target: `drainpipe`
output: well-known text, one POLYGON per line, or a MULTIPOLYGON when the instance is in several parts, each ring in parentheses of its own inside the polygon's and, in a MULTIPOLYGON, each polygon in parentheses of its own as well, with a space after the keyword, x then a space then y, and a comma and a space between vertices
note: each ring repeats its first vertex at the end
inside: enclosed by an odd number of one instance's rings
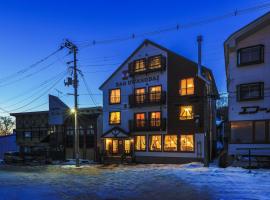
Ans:
MULTIPOLYGON (((209 153, 211 156, 211 151, 212 147, 211 140, 209 145, 209 141, 211 137, 212 139, 212 109, 210 93, 211 93, 211 82, 205 78, 202 74, 202 66, 201 62, 202 52, 202 41, 203 39, 201 35, 200 34, 197 38, 198 46, 198 70, 197 77, 202 80, 205 84, 206 90, 206 107, 208 112, 205 112, 206 114, 208 113, 207 122, 207 128, 204 127, 205 132, 204 135, 204 166, 207 167, 209 166, 209 153)), ((205 127, 205 122, 204 125, 205 127)))

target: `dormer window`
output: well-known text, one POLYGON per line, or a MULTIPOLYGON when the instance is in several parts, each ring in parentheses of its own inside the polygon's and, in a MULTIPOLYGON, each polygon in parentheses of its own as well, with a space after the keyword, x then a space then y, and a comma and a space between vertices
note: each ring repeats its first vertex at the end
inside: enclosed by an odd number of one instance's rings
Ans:
POLYGON ((264 46, 262 45, 255 45, 257 46, 252 46, 244 48, 238 50, 237 55, 237 62, 238 66, 243 66, 255 64, 259 64, 264 62, 264 46))
POLYGON ((141 72, 146 70, 146 64, 145 59, 138 59, 140 60, 136 60, 134 64, 134 72, 141 72))

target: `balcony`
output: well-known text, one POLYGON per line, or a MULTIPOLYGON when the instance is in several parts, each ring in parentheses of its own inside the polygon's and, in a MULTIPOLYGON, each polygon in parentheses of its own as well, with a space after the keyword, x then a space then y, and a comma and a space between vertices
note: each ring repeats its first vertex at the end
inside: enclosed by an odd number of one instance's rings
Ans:
POLYGON ((130 131, 165 131, 166 129, 166 120, 164 117, 163 119, 159 119, 143 120, 131 120, 129 121, 129 125, 130 131))
POLYGON ((166 103, 166 92, 164 91, 162 92, 151 93, 139 94, 135 94, 129 95, 129 104, 131 108, 134 107, 148 106, 155 105, 161 105, 166 103))
POLYGON ((156 55, 148 58, 145 58, 133 61, 134 62, 129 63, 129 76, 133 77, 136 75, 141 74, 145 74, 154 72, 159 71, 165 71, 166 69, 166 59, 164 56, 160 55, 156 55))

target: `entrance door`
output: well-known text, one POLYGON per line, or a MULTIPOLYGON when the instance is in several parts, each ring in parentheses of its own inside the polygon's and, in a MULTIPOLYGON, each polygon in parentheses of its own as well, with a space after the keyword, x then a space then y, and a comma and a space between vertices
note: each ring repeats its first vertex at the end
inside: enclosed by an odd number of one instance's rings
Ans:
POLYGON ((117 139, 113 139, 112 148, 112 153, 114 154, 118 154, 119 152, 119 140, 117 139))

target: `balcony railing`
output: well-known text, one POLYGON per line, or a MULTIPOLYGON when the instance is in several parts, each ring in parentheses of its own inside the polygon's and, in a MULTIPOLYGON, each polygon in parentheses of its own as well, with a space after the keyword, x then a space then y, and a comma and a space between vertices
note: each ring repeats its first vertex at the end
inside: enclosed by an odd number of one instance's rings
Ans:
POLYGON ((130 120, 129 123, 130 131, 165 131, 166 129, 166 120, 164 117, 163 119, 159 119, 141 120, 130 120))
POLYGON ((151 93, 139 94, 135 94, 129 95, 129 103, 130 107, 146 106, 149 105, 156 105, 165 104, 166 102, 166 92, 164 91, 160 92, 151 93))
POLYGON ((134 76, 140 74, 145 74, 158 71, 162 71, 166 70, 166 58, 160 55, 160 63, 157 65, 151 65, 149 61, 150 60, 145 59, 143 66, 140 66, 142 67, 136 69, 135 65, 136 61, 134 61, 131 63, 129 63, 129 76, 133 77, 134 76))

